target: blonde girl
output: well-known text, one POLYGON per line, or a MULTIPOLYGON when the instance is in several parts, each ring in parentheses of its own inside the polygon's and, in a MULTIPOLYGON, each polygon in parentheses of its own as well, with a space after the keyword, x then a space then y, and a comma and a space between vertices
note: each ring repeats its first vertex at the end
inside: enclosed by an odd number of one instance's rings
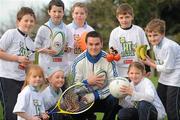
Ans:
POLYGON ((119 103, 123 108, 119 110, 118 117, 119 120, 159 120, 164 118, 166 114, 165 111, 165 109, 157 94, 156 90, 152 82, 148 78, 144 77, 145 73, 145 68, 143 64, 139 62, 132 62, 129 67, 128 70, 128 76, 131 81, 130 86, 124 86, 120 88, 120 91, 127 95, 124 99, 121 99, 119 103))
POLYGON ((17 101, 15 106, 13 112, 14 113, 18 115, 18 120, 46 120, 48 119, 48 115, 45 112, 45 110, 43 102, 41 95, 41 89, 45 81, 45 79, 43 71, 41 67, 37 65, 29 65, 26 71, 26 75, 24 84, 22 90, 18 95, 17 101))
MULTIPOLYGON (((55 106, 62 93, 62 91, 61 87, 63 86, 65 82, 65 78, 64 71, 59 66, 57 67, 49 67, 48 70, 47 75, 47 79, 49 83, 49 85, 45 90, 44 89, 42 93, 44 100, 43 98, 44 102, 44 106, 46 110, 47 111, 51 111, 55 106)), ((63 119, 63 115, 61 114, 53 114, 51 115, 50 116, 50 120, 56 120, 63 119)))

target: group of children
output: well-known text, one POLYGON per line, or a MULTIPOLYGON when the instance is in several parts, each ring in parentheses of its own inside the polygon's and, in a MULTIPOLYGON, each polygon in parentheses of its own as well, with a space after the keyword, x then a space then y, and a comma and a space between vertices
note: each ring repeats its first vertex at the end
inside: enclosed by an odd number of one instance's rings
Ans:
MULTIPOLYGON (((125 98, 117 100, 119 101, 116 108, 118 112, 118 120, 133 120, 131 119, 143 120, 147 119, 149 120, 164 119, 167 112, 167 118, 170 120, 179 120, 180 115, 179 111, 180 107, 180 45, 165 37, 165 21, 158 19, 154 19, 147 24, 144 32, 142 28, 132 23, 134 18, 133 8, 128 4, 126 3, 120 4, 116 11, 116 16, 120 25, 111 32, 109 42, 109 48, 113 47, 116 50, 121 54, 121 60, 115 62, 108 63, 104 60, 106 52, 101 52, 103 40, 101 40, 95 43, 96 39, 91 39, 101 37, 97 34, 90 31, 94 31, 94 29, 88 25, 86 20, 88 13, 88 11, 84 3, 75 3, 72 9, 73 22, 68 25, 63 23, 64 9, 64 3, 60 0, 51 0, 48 7, 48 12, 50 19, 43 25, 39 28, 34 42, 28 35, 35 23, 36 19, 35 15, 32 9, 27 7, 22 7, 17 14, 17 28, 6 31, 0 40, 0 82, 1 100, 4 110, 4 119, 9 120, 16 120, 16 113, 18 116, 18 120, 34 120, 59 119, 60 116, 49 116, 46 111, 51 110, 56 103, 62 93, 61 87, 65 84, 65 77, 69 70, 71 65, 72 67, 72 72, 74 72, 76 78, 84 78, 80 81, 90 84, 97 84, 92 80, 101 79, 96 76, 92 75, 94 78, 88 76, 89 73, 84 73, 88 66, 93 66, 93 71, 99 69, 98 62, 103 60, 106 65, 100 67, 110 70, 105 66, 110 64, 112 71, 118 71, 118 76, 128 77, 131 82, 129 87, 124 86, 119 90, 127 95, 125 98), (155 54, 156 61, 152 60, 149 56, 146 56, 146 60, 139 60, 136 55, 134 49, 139 45, 147 45, 150 50, 149 42, 153 46, 153 50, 155 54), (51 34, 55 34, 48 31, 50 30, 58 32, 62 32, 64 37, 63 50, 59 54, 51 48, 51 34), (146 77, 144 64, 158 70, 157 71, 161 73, 158 81, 157 92, 151 81, 146 77), (82 35, 90 32, 89 39, 86 36, 87 50, 84 52, 79 46, 79 40, 82 35), (32 65, 33 59, 32 55, 36 49, 39 53, 39 65, 32 65), (80 63, 82 59, 89 61, 89 63, 85 62, 80 63), (73 67, 75 67, 74 70, 81 70, 81 71, 73 71, 73 67), (48 86, 44 85, 48 82, 48 86), (72 65, 78 65, 78 67, 72 65), (116 67, 112 67, 114 64, 116 67)), ((108 91, 99 90, 100 98, 104 99, 109 95, 103 96, 103 93, 108 91)), ((95 114, 90 114, 88 119, 96 119, 96 117, 91 117, 95 114)), ((94 94, 93 101, 97 100, 97 95, 94 94)), ((116 77, 115 73, 112 77, 116 77)))

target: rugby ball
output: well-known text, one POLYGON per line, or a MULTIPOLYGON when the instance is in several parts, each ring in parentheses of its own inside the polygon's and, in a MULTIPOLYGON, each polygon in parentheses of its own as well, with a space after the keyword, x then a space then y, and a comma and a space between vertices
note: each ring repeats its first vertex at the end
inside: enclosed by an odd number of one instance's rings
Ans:
POLYGON ((107 78, 107 74, 106 71, 105 71, 102 69, 98 70, 97 72, 95 72, 97 76, 103 76, 105 79, 104 83, 102 88, 99 88, 96 86, 93 87, 94 90, 101 89, 105 87, 106 85, 107 87, 108 82, 107 78))
POLYGON ((56 56, 57 55, 61 53, 63 53, 65 42, 64 35, 61 31, 53 30, 53 35, 51 45, 51 49, 57 51, 57 52, 56 56))
POLYGON ((120 87, 123 86, 129 86, 130 84, 128 79, 121 77, 116 77, 116 79, 115 77, 109 85, 109 88, 111 95, 117 98, 122 98, 126 96, 126 95, 120 92, 120 87))

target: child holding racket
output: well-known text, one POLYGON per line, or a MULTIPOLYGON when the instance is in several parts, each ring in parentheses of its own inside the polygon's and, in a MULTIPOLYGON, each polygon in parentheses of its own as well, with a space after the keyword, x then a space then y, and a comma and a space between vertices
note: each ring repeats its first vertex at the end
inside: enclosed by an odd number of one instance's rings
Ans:
POLYGON ((36 48, 39 52, 39 64, 44 70, 46 75, 48 67, 50 65, 58 66, 59 65, 69 66, 68 65, 67 55, 70 51, 72 47, 73 49, 73 37, 71 32, 63 22, 64 10, 64 3, 60 0, 52 0, 49 2, 48 9, 48 13, 50 17, 50 18, 45 24, 40 27, 37 33, 37 35, 35 39, 35 46, 36 48))
POLYGON ((166 114, 165 109, 159 97, 153 84, 148 78, 144 77, 145 73, 145 68, 143 64, 139 62, 134 62, 130 64, 128 70, 128 76, 131 81, 130 86, 123 86, 120 88, 120 92, 121 92, 126 95, 128 95, 124 98, 120 98, 119 101, 120 106, 122 106, 122 107, 119 111, 118 116, 118 120, 162 120, 164 119, 166 114))
POLYGON ((73 20, 72 23, 68 24, 68 27, 72 32, 74 39, 74 50, 73 48, 71 52, 68 56, 68 59, 70 63, 71 64, 75 58, 76 57, 86 49, 85 37, 88 32, 93 31, 95 30, 90 26, 88 24, 86 20, 88 15, 88 10, 85 4, 85 3, 78 2, 74 4, 72 8, 72 16, 73 20))
POLYGON ((16 119, 16 115, 12 113, 15 104, 17 99, 17 96, 21 89, 25 76, 25 71, 23 70, 21 65, 23 65, 23 68, 24 68, 33 61, 27 57, 32 55, 34 50, 34 45, 33 41, 28 35, 31 31, 35 23, 35 19, 36 19, 34 12, 31 8, 26 7, 22 7, 18 12, 17 14, 17 18, 16 22, 17 24, 17 28, 7 30, 3 35, 0 40, 0 90, 2 98, 1 101, 3 105, 4 109, 4 119, 9 120, 14 120, 16 119))
MULTIPOLYGON (((145 33, 142 28, 141 28, 138 26, 133 24, 134 17, 133 8, 127 3, 123 3, 119 5, 116 11, 116 17, 118 20, 120 25, 114 29, 112 31, 110 35, 109 44, 109 48, 113 47, 116 51, 117 50, 119 54, 120 52, 121 58, 122 59, 115 63, 117 63, 117 67, 119 75, 119 76, 123 77, 127 77, 128 76, 127 73, 129 64, 134 61, 137 61, 138 59, 135 53, 135 48, 139 45, 148 45, 148 49, 150 48, 145 33)), ((150 73, 150 67, 147 67, 147 73, 150 73)))
POLYGON ((153 60, 148 57, 147 57, 146 61, 142 61, 146 64, 154 68, 159 72, 160 72, 160 76, 158 81, 157 92, 166 110, 168 118, 168 120, 176 120, 180 119, 180 111, 179 113, 180 107, 180 58, 180 45, 173 41, 165 37, 165 33, 166 29, 165 22, 164 20, 156 19, 152 19, 147 25, 145 30, 149 41, 153 47, 153 50, 155 54, 155 57, 156 61, 153 60))
POLYGON ((18 95, 17 101, 13 111, 13 113, 17 114, 18 116, 17 120, 25 120, 23 119, 30 120, 48 120, 49 116, 45 113, 45 110, 43 101, 41 93, 42 87, 45 82, 45 80, 44 73, 41 67, 37 65, 30 65, 26 71, 26 75, 24 84, 22 90, 18 95))
MULTIPOLYGON (((63 79, 65 79, 64 72, 61 68, 57 67, 49 67, 47 73, 47 77, 48 75, 47 79, 49 83, 49 85, 45 90, 44 89, 42 93, 44 100, 44 105, 46 110, 50 112, 55 106, 62 93, 62 89, 61 88, 64 84, 65 80, 63 79)), ((62 114, 53 114, 51 115, 50 113, 50 120, 60 120, 58 119, 62 118, 62 114)))
POLYGON ((100 34, 95 31, 88 32, 86 38, 87 50, 80 54, 74 61, 74 62, 72 66, 72 73, 74 74, 75 78, 74 77, 75 82, 82 82, 86 84, 94 89, 94 92, 89 93, 89 94, 84 97, 87 101, 88 103, 95 102, 93 106, 87 111, 83 113, 76 116, 75 116, 77 120, 96 119, 93 115, 94 112, 103 112, 104 116, 103 120, 114 120, 116 115, 116 107, 118 102, 115 98, 111 96, 109 90, 108 85, 113 78, 117 76, 116 68, 114 62, 108 62, 106 58, 106 54, 102 49, 103 45, 103 41, 100 35, 100 34), (105 73, 102 73, 96 74, 101 70, 105 71, 105 73))

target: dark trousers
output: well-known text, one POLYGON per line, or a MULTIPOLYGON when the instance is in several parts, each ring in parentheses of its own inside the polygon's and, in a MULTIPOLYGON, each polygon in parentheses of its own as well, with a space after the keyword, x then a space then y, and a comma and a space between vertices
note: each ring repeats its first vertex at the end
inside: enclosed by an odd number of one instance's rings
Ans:
POLYGON ((103 120, 115 120, 116 115, 118 111, 118 99, 114 98, 113 96, 109 95, 106 99, 100 100, 96 100, 94 104, 90 109, 83 113, 77 115, 73 115, 74 120, 96 120, 96 115, 93 113, 98 112, 104 113, 103 120))
POLYGON ((166 110, 167 114, 168 120, 180 120, 180 87, 177 87, 164 85, 160 83, 158 83, 157 92, 166 110))
POLYGON ((13 110, 17 100, 17 96, 18 94, 21 90, 23 83, 23 81, 17 81, 12 79, 2 78, 0 76, 0 84, 1 100, 3 108, 4 120, 17 120, 17 117, 14 113, 13 115, 13 110))
POLYGON ((151 103, 144 101, 140 101, 139 103, 138 101, 137 108, 123 108, 119 110, 118 115, 118 120, 157 120, 157 116, 158 114, 156 109, 151 103))

